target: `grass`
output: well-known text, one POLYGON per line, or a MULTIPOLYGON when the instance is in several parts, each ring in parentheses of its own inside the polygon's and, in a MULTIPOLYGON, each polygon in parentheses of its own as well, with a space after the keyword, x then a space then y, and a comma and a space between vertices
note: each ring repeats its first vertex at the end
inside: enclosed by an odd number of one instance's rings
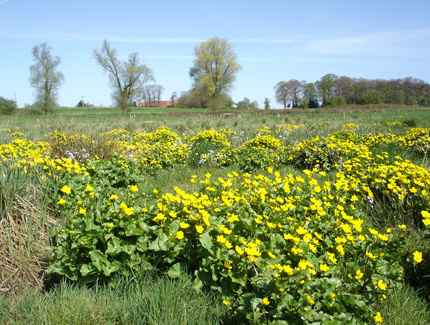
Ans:
POLYGON ((173 280, 158 275, 142 273, 128 279, 122 278, 117 288, 99 285, 93 288, 80 287, 63 282, 53 290, 45 293, 38 291, 27 291, 14 299, 7 299, 0 297, 0 323, 5 324, 197 324, 218 324, 229 316, 221 301, 212 294, 201 293, 197 294, 192 290, 190 279, 184 277, 173 280))
POLYGON ((17 294, 27 287, 42 287, 43 278, 42 274, 47 265, 49 257, 49 232, 56 225, 56 221, 49 210, 49 189, 42 178, 37 172, 33 174, 25 174, 22 170, 14 168, 7 168, 4 164, 0 164, 0 291, 5 294, 17 294))
MULTIPOLYGON (((49 255, 49 232, 56 223, 55 212, 50 210, 49 194, 51 190, 37 172, 31 175, 0 165, 0 323, 11 324, 138 324, 211 324, 239 322, 225 310, 217 295, 198 294, 191 288, 190 279, 182 278, 174 280, 155 274, 139 274, 132 278, 121 278, 116 289, 101 285, 92 288, 81 287, 65 282, 43 292, 44 273, 49 255)), ((0 116, 0 144, 12 141, 15 137, 1 129, 18 127, 25 137, 34 141, 49 139, 48 133, 57 130, 72 134, 87 134, 97 138, 102 133, 119 127, 129 130, 152 132, 161 126, 167 126, 180 135, 194 135, 198 130, 224 128, 233 130, 239 135, 232 143, 237 147, 254 135, 257 128, 267 127, 273 129, 276 125, 289 123, 298 124, 331 121, 330 125, 294 130, 286 135, 285 142, 291 145, 308 138, 327 135, 347 123, 369 123, 358 131, 362 134, 384 132, 400 133, 406 130, 405 126, 390 127, 382 125, 374 126, 369 124, 381 121, 393 122, 402 121, 410 126, 430 127, 430 115, 427 110, 389 109, 385 107, 376 109, 336 111, 329 113, 321 109, 313 112, 297 111, 288 114, 259 112, 253 112, 247 115, 224 118, 205 114, 206 110, 169 110, 149 108, 135 109, 124 117, 117 109, 91 108, 58 109, 54 115, 28 115, 0 116), (184 113, 193 113, 197 116, 188 116, 184 113)), ((408 271, 413 287, 407 284, 389 293, 387 301, 377 305, 387 324, 430 324, 430 313, 424 297, 429 293, 418 284, 426 281, 427 270, 430 266, 428 262, 420 268, 408 271)), ((228 168, 194 167, 186 166, 161 171, 154 176, 148 176, 138 187, 147 192, 157 187, 161 194, 172 191, 175 185, 188 192, 192 187, 189 181, 193 174, 201 178, 208 172, 215 177, 222 177, 233 171, 240 172, 237 165, 228 168)), ((418 157, 410 156, 395 147, 380 147, 377 152, 387 151, 392 155, 400 155, 418 163, 422 160, 418 157)), ((427 243, 418 234, 407 249, 412 251, 427 243)), ((290 166, 280 172, 301 174, 290 166)), ((388 210, 381 206, 381 215, 388 210)))

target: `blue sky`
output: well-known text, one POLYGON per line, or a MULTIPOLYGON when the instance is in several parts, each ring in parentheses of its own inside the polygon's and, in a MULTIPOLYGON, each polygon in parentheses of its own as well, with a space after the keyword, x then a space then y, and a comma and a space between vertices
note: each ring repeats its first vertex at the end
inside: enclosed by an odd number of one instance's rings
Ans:
POLYGON ((60 87, 58 101, 61 106, 75 106, 81 98, 95 105, 112 105, 108 79, 92 57, 92 49, 101 47, 103 39, 107 39, 123 59, 133 52, 140 53, 153 72, 157 83, 164 87, 163 99, 168 101, 173 91, 181 92, 190 88, 189 70, 192 65, 194 47, 201 42, 213 37, 225 38, 232 42, 242 68, 238 75, 231 96, 237 102, 245 97, 258 101, 261 108, 266 97, 271 99, 271 107, 282 107, 275 102, 273 89, 277 82, 292 79, 315 81, 328 73, 353 77, 389 79, 411 76, 430 82, 430 23, 428 17, 430 1, 388 1, 384 0, 362 1, 330 1, 220 0, 215 1, 159 0, 138 1, 80 0, 0 0, 0 96, 12 99, 16 97, 20 107, 34 102, 34 92, 29 83, 29 68, 32 63, 31 51, 33 46, 46 42, 52 47, 52 54, 63 59, 59 69, 65 76, 65 83, 60 87))

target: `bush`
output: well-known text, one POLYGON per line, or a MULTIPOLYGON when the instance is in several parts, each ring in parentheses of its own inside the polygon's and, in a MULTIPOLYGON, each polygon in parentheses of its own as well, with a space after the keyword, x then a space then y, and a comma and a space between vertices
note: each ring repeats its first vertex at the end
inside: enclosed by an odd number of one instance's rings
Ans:
POLYGON ((16 108, 16 103, 15 101, 6 99, 2 97, 0 97, 0 114, 4 114, 9 115, 13 114, 16 108))
POLYGON ((324 103, 324 106, 337 107, 345 106, 346 104, 345 99, 341 96, 333 96, 328 98, 327 98, 324 103))
POLYGON ((365 105, 370 104, 380 104, 383 102, 381 93, 378 91, 374 90, 367 93, 362 97, 361 102, 361 103, 365 105))

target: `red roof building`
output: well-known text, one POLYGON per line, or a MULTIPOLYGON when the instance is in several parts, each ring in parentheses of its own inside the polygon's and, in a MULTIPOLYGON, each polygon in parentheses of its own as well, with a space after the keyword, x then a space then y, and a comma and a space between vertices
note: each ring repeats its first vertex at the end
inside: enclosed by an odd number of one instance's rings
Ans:
POLYGON ((154 107, 167 108, 174 107, 175 102, 169 101, 153 101, 155 102, 141 103, 137 103, 137 107, 154 107))

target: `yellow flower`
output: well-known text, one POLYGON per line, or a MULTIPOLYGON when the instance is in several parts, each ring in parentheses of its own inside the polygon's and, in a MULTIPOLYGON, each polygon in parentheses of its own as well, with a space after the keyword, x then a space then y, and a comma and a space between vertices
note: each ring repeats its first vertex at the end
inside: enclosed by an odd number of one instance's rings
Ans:
POLYGON ((382 280, 379 280, 378 283, 379 290, 380 289, 384 291, 387 289, 387 284, 382 280))
POLYGON ((158 190, 156 189, 154 189, 153 192, 153 194, 158 194, 158 190))
POLYGON ((108 223, 107 226, 113 228, 114 226, 115 225, 111 222, 112 223, 108 223))
POLYGON ((414 261, 417 263, 421 263, 423 260, 422 256, 422 252, 416 251, 413 253, 414 257, 414 261))
POLYGON ((71 188, 69 186, 65 185, 61 188, 61 191, 66 194, 70 194, 71 192, 71 188))
POLYGON ((374 255, 370 252, 366 252, 366 256, 372 259, 376 259, 378 257, 374 255))
POLYGON ((274 259, 277 257, 271 252, 268 252, 269 257, 270 257, 274 259))
POLYGON ((118 196, 114 194, 111 195, 109 200, 114 200, 118 199, 118 196))
POLYGON ((430 225, 430 219, 424 219, 422 220, 425 225, 426 226, 430 225))
POLYGON ((326 272, 330 270, 330 267, 325 264, 320 264, 320 270, 324 272, 326 272))
POLYGON ((60 199, 58 203, 58 204, 63 205, 66 203, 66 200, 62 199, 60 199))
POLYGON ((243 255, 244 253, 244 252, 238 245, 237 247, 236 245, 235 250, 239 255, 243 255))
POLYGON ((265 305, 269 305, 270 303, 269 299, 266 297, 265 296, 262 300, 262 304, 265 305))
POLYGON ((84 215, 86 214, 86 209, 80 208, 79 210, 79 214, 84 215))
POLYGON ((377 323, 381 323, 383 322, 383 318, 380 313, 381 312, 377 312, 375 316, 374 317, 374 321, 377 323))
POLYGON ((196 225, 195 227, 197 232, 201 234, 204 230, 204 227, 199 225, 196 225))
POLYGON ((189 224, 188 224, 184 222, 180 222, 180 228, 185 229, 189 227, 189 224))
POLYGON ((223 300, 223 304, 227 306, 231 305, 230 304, 230 301, 228 300, 223 300))
POLYGON ((357 270, 356 273, 355 279, 359 280, 360 279, 364 276, 364 273, 361 272, 361 270, 357 270))
POLYGON ((309 295, 306 297, 307 302, 312 305, 315 304, 315 301, 313 300, 312 299, 309 295))
POLYGON ((398 225, 398 228, 402 229, 406 229, 408 227, 404 224, 400 225, 398 225))
POLYGON ((184 233, 181 231, 177 231, 176 236, 177 240, 178 238, 179 240, 184 238, 184 233))
POLYGON ((426 211, 422 210, 424 211, 421 211, 421 213, 423 217, 423 218, 428 219, 430 219, 430 212, 426 211))
POLYGON ((137 192, 138 190, 138 186, 136 185, 131 185, 130 188, 130 192, 137 192))
POLYGON ((87 185, 86 188, 87 191, 89 192, 93 191, 93 187, 91 185, 87 185))

